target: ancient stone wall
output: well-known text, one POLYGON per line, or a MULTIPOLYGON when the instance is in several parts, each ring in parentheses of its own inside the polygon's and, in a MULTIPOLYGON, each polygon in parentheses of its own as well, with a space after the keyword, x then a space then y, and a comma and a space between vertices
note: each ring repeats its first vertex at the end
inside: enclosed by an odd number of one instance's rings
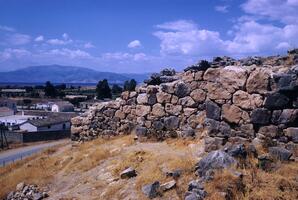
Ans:
POLYGON ((160 139, 168 137, 204 137, 207 151, 217 149, 228 141, 263 141, 269 138, 270 142, 292 145, 298 142, 298 68, 297 64, 298 52, 293 50, 286 56, 279 56, 264 58, 256 57, 237 60, 227 57, 216 57, 211 63, 203 62, 189 67, 182 73, 176 73, 172 70, 164 70, 159 74, 153 74, 150 80, 132 92, 123 92, 120 98, 113 101, 96 104, 83 116, 74 118, 72 122, 72 137, 76 140, 88 140, 103 135, 109 135, 128 134, 134 131, 138 137, 152 137, 160 139))

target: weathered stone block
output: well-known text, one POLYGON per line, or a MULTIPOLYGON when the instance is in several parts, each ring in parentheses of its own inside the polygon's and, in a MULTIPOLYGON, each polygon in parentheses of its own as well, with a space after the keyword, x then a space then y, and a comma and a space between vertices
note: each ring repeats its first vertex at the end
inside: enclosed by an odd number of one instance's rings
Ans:
POLYGON ((269 124, 271 116, 271 112, 268 110, 264 108, 258 108, 254 110, 253 110, 251 114, 251 122, 254 124, 266 125, 269 124))
POLYGON ((212 119, 216 120, 220 120, 221 112, 221 110, 219 106, 215 103, 211 101, 206 101, 206 117, 212 119))
POLYGON ((248 109, 252 110, 262 106, 263 102, 263 99, 261 95, 257 94, 250 94, 244 91, 240 90, 237 90, 233 95, 233 104, 239 107, 244 109, 248 109))

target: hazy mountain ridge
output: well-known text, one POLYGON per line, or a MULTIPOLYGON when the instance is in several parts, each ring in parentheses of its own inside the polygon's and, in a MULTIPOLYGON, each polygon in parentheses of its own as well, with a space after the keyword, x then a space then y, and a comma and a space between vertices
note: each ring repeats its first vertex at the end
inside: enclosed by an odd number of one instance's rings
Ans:
POLYGON ((32 66, 8 72, 0 72, 0 78, 1 82, 20 82, 37 83, 49 81, 56 83, 97 83, 99 80, 106 79, 111 83, 122 83, 125 81, 134 78, 137 82, 141 82, 148 77, 148 74, 139 74, 127 73, 123 74, 110 72, 102 72, 87 68, 81 67, 68 66, 54 65, 46 65, 42 66, 32 66))

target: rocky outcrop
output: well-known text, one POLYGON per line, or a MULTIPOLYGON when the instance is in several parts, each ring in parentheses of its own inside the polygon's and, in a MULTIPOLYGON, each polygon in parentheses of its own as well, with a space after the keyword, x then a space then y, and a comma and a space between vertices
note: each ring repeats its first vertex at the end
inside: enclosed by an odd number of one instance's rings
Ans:
POLYGON ((23 182, 21 182, 16 186, 16 190, 9 193, 5 199, 8 200, 21 200, 25 199, 32 200, 39 200, 47 198, 49 195, 45 192, 40 189, 37 185, 28 185, 23 182))
POLYGON ((293 150, 298 148, 297 140, 298 116, 298 66, 291 64, 297 52, 293 50, 287 57, 276 56, 266 58, 254 57, 238 60, 227 57, 217 57, 211 62, 203 61, 187 68, 181 73, 177 73, 173 70, 167 69, 158 74, 154 74, 146 83, 137 87, 135 91, 127 91, 122 93, 121 97, 113 101, 96 104, 82 116, 72 119, 72 139, 77 140, 89 140, 99 136, 110 135, 129 134, 134 132, 141 137, 145 137, 163 139, 167 137, 196 137, 206 133, 205 142, 206 150, 215 150, 230 142, 251 141, 256 138, 261 142, 269 138, 272 145, 280 145, 293 150))

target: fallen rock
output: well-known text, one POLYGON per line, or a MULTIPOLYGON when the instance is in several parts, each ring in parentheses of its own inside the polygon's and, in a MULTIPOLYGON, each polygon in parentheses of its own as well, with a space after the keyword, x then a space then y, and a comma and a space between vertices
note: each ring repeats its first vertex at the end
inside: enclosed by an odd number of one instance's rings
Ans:
POLYGON ((160 195, 160 191, 159 193, 160 187, 160 183, 157 181, 153 182, 155 183, 149 184, 148 184, 142 187, 142 191, 147 197, 151 199, 155 198, 160 195))
POLYGON ((283 161, 289 161, 291 156, 292 156, 292 152, 291 152, 288 150, 282 147, 269 147, 269 155, 278 160, 283 161))
POLYGON ((220 150, 216 150, 218 151, 213 151, 209 153, 198 162, 195 167, 196 171, 197 174, 202 177, 206 176, 208 171, 211 170, 211 171, 219 169, 225 169, 237 164, 237 161, 231 156, 225 152, 220 150))
POLYGON ((176 188, 176 182, 177 181, 173 180, 171 181, 170 181, 160 185, 160 189, 163 191, 166 191, 174 188, 175 186, 176 188))
POLYGON ((285 128, 284 132, 287 137, 295 143, 298 143, 298 128, 296 127, 290 127, 286 129, 285 128))
POLYGON ((137 176, 135 169, 134 169, 130 167, 126 169, 120 173, 120 177, 123 179, 130 178, 137 176))

